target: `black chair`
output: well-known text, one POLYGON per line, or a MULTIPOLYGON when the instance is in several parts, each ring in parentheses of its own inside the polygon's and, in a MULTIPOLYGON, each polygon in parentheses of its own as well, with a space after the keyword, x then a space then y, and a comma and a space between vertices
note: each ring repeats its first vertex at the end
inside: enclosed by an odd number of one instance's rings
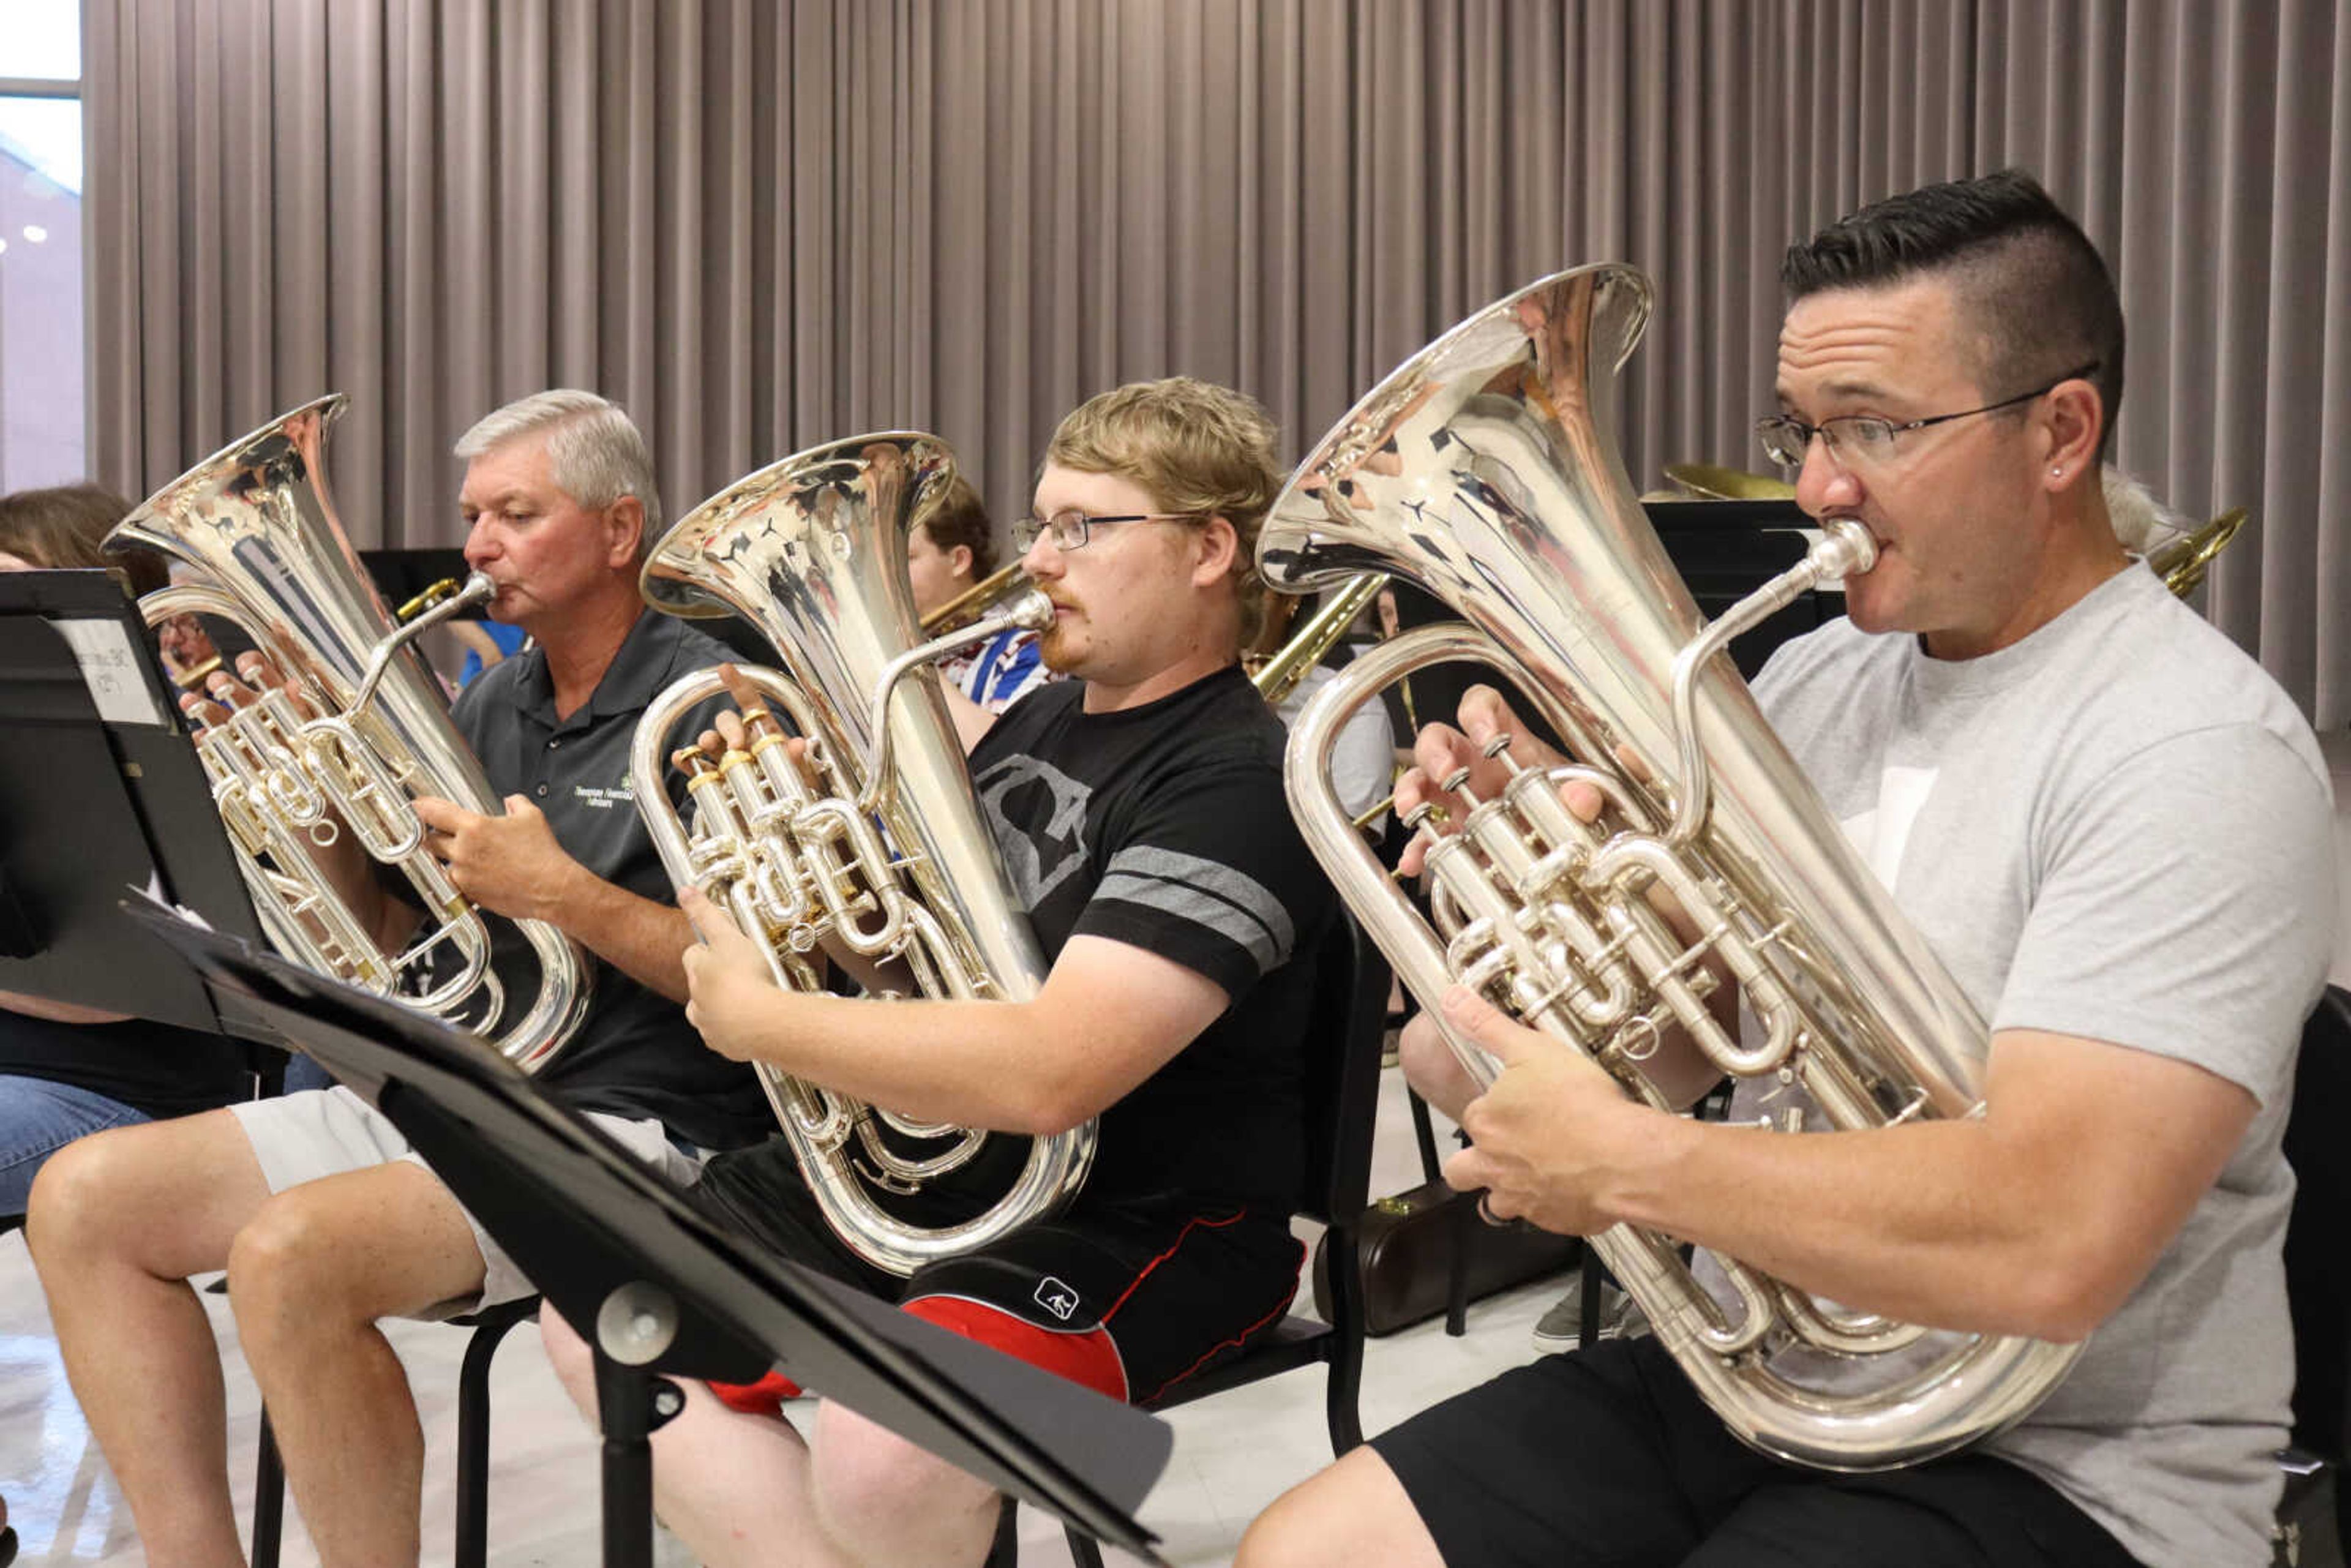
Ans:
POLYGON ((2351 1226, 2351 992, 2330 986, 2304 1028, 2283 1147, 2298 1182, 2283 1246, 2295 1349, 2293 1445, 2280 1458, 2289 1476, 2280 1511, 2280 1563, 2305 1564, 2341 1563, 2351 1535, 2351 1515, 2343 1489, 2343 1471, 2351 1443, 2351 1255, 2346 1255, 2345 1238, 2351 1226), (2334 1542, 2308 1540, 2310 1527, 2332 1523, 2334 1542), (2324 1493, 2332 1490, 2331 1519, 2324 1493))
MULTIPOLYGON (((458 1403, 458 1450, 454 1563, 456 1568, 483 1568, 486 1554, 486 1505, 489 1457, 489 1373, 498 1344, 516 1325, 537 1317, 541 1299, 535 1295, 449 1320, 451 1325, 473 1330, 461 1366, 458 1403)), ((259 1434, 251 1559, 252 1568, 277 1568, 283 1527, 284 1472, 266 1409, 263 1409, 259 1434)))
MULTIPOLYGON (((1301 1213, 1326 1226, 1332 1322, 1292 1313, 1238 1355, 1186 1379, 1145 1408, 1162 1411, 1317 1363, 1327 1365, 1326 1420, 1334 1458, 1362 1443, 1359 1399, 1364 1344, 1364 1292, 1355 1228, 1366 1205, 1391 972, 1372 940, 1342 911, 1323 948, 1314 1016, 1324 1027, 1310 1051, 1305 1088, 1308 1190, 1301 1213)), ((1069 1548, 1077 1568, 1102 1568, 1095 1542, 1072 1528, 1067 1531, 1069 1548)), ((1012 1503, 1008 1500, 990 1565, 1009 1568, 1013 1562, 1012 1503)))
MULTIPOLYGON (((0 1568, 6 1568, 16 1561, 18 1552, 18 1539, 13 1526, 0 1527, 0 1568)), ((0 1236, 20 1229, 24 1222, 24 1215, 0 1216, 0 1236)))

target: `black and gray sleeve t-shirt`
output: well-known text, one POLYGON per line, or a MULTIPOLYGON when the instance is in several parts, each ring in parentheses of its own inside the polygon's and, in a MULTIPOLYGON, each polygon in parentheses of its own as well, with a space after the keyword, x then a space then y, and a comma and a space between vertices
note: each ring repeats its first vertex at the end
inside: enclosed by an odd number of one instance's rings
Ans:
POLYGON ((1081 1203, 1171 1191, 1294 1207, 1302 1178, 1301 1088, 1317 943, 1332 910, 1332 893, 1290 821, 1281 785, 1282 727, 1239 669, 1231 665, 1163 698, 1123 712, 1086 714, 1081 682, 1044 686, 1019 700, 985 735, 970 758, 974 786, 1019 904, 1030 913, 1042 951, 1052 959, 1073 934, 1104 937, 1162 955, 1214 980, 1231 998, 1228 1009, 1188 1046, 1102 1117, 1098 1158, 1081 1203))

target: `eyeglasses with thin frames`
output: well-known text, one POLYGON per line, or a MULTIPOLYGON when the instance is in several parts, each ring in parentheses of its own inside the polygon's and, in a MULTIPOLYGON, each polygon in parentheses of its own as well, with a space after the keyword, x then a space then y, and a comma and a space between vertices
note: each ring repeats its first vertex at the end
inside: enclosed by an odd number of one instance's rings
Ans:
POLYGON ((2101 366, 2094 361, 2033 390, 1976 408, 1899 423, 1871 415, 1838 415, 1813 424, 1784 413, 1758 420, 1754 428, 1769 458, 1791 471, 1801 469, 1814 434, 1822 437, 1833 459, 1849 467, 1881 467, 1895 458, 1897 437, 1904 434, 2025 403, 2048 393, 2065 382, 2093 375, 2101 366))
POLYGON ((1064 553, 1082 549, 1090 540, 1092 529, 1109 525, 1150 521, 1202 521, 1213 513, 1140 514, 1090 516, 1078 508, 1066 508, 1042 519, 1030 515, 1015 522, 1011 530, 1014 544, 1024 554, 1040 536, 1050 538, 1057 549, 1064 553))

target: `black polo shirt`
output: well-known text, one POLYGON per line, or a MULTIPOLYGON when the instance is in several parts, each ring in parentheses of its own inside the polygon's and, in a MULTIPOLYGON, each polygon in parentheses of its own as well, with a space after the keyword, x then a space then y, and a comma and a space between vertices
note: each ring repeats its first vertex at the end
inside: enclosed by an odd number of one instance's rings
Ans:
MULTIPOLYGON (((495 665, 461 693, 453 716, 500 797, 520 794, 544 813, 561 847, 594 874, 643 897, 674 904, 674 885, 636 810, 630 775, 630 754, 640 717, 658 693, 685 674, 735 656, 726 648, 677 617, 642 612, 588 702, 559 720, 544 653, 535 647, 495 665)), ((676 1135, 705 1149, 740 1147, 774 1134, 775 1123, 751 1070, 709 1051, 685 1020, 683 1009, 591 955, 592 1000, 580 1030, 538 1076, 538 1082, 580 1109, 659 1119, 676 1135)), ((725 701, 716 697, 674 733, 692 737, 725 701)), ((672 777, 673 800, 684 794, 683 780, 672 777)))

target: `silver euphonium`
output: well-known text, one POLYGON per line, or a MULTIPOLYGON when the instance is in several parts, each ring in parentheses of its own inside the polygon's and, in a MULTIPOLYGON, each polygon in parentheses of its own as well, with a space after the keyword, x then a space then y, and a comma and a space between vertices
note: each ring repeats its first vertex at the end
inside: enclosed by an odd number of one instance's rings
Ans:
MULTIPOLYGON (((1295 592, 1374 570, 1416 581, 1468 621, 1402 634, 1358 659, 1310 705, 1293 731, 1286 768, 1291 802, 1308 842, 1425 1008, 1458 981, 1600 1064, 1635 1099, 1664 1104, 1639 1068, 1667 1030, 1682 1027, 1723 1072, 1786 1085, 1775 1124, 1846 1129, 1973 1114, 1979 1105, 1988 1031, 1977 1011, 1852 848, 1721 653, 1732 636, 1805 590, 1872 565, 1876 546, 1860 524, 1832 525, 1808 559, 1708 626, 1678 578, 1625 475, 1607 416, 1612 382, 1651 314, 1650 284, 1632 267, 1599 265, 1553 276, 1484 309, 1409 361, 1359 403, 1301 465, 1263 526, 1257 559, 1269 583, 1295 592), (1459 658, 1492 664, 1533 701, 1573 755, 1568 766, 1520 769, 1428 852, 1433 933, 1354 834, 1329 784, 1329 745, 1350 714, 1384 685, 1428 664, 1459 658), (1708 1012, 1709 958, 1734 976, 1755 1027, 1741 1039, 1708 1012), (1646 897, 1661 883, 1702 933, 1685 945, 1646 897), (1605 803, 1590 825, 1562 805, 1562 785, 1588 783, 1605 803)), ((1876 1469, 1917 1461, 1983 1438, 2021 1419, 2064 1375, 2079 1346, 1928 1330, 1840 1307, 1718 1253, 1726 1306, 1663 1234, 1620 1224, 1591 1239, 1707 1401, 1749 1445, 1780 1458, 1834 1470, 1876 1469)), ((1491 1058, 1447 1031, 1453 1050, 1480 1085, 1496 1076, 1491 1058)))
POLYGON ((347 405, 332 395, 295 409, 233 443, 163 486, 113 529, 107 542, 152 547, 185 569, 186 580, 141 598, 141 611, 151 626, 184 612, 220 618, 240 628, 299 693, 303 712, 285 689, 270 688, 224 723, 198 728, 194 742, 261 924, 278 952, 313 969, 476 1032, 527 1071, 544 1064, 568 1039, 585 1010, 589 988, 585 961, 569 936, 538 921, 509 921, 535 962, 529 987, 512 993, 492 960, 492 921, 455 890, 409 801, 430 794, 486 815, 504 809, 451 719, 439 685, 411 643, 421 632, 495 591, 485 577, 407 625, 395 627, 338 520, 322 466, 327 432, 347 405), (398 952, 386 950, 311 856, 349 831, 373 860, 402 873, 424 911, 423 925, 398 952))
MULTIPOLYGON (((739 614, 767 636, 785 668, 742 672, 806 742, 806 772, 793 763, 781 728, 759 720, 747 748, 713 765, 672 731, 688 712, 725 689, 715 671, 686 676, 657 697, 641 722, 633 752, 634 797, 674 879, 701 889, 763 947, 777 984, 789 989, 820 989, 820 943, 848 948, 877 965, 900 964, 924 998, 1030 999, 1048 972, 1026 914, 1012 899, 994 840, 984 824, 932 662, 1014 625, 1050 625, 1050 605, 1033 590, 973 625, 925 643, 905 566, 908 529, 943 497, 955 468, 948 447, 927 434, 886 432, 803 451, 741 480, 677 521, 649 557, 641 580, 647 603, 675 615, 739 614), (675 739, 695 810, 690 830, 670 808, 663 776, 675 739)), ((848 1246, 873 1266, 903 1277, 927 1262, 979 1247, 1064 1205, 1083 1181, 1095 1148, 1095 1124, 1031 1141, 1024 1168, 993 1206, 959 1223, 922 1228, 890 1211, 886 1194, 909 1194, 975 1158, 991 1134, 909 1119, 762 1065, 760 1078, 820 1210, 848 1246)))

